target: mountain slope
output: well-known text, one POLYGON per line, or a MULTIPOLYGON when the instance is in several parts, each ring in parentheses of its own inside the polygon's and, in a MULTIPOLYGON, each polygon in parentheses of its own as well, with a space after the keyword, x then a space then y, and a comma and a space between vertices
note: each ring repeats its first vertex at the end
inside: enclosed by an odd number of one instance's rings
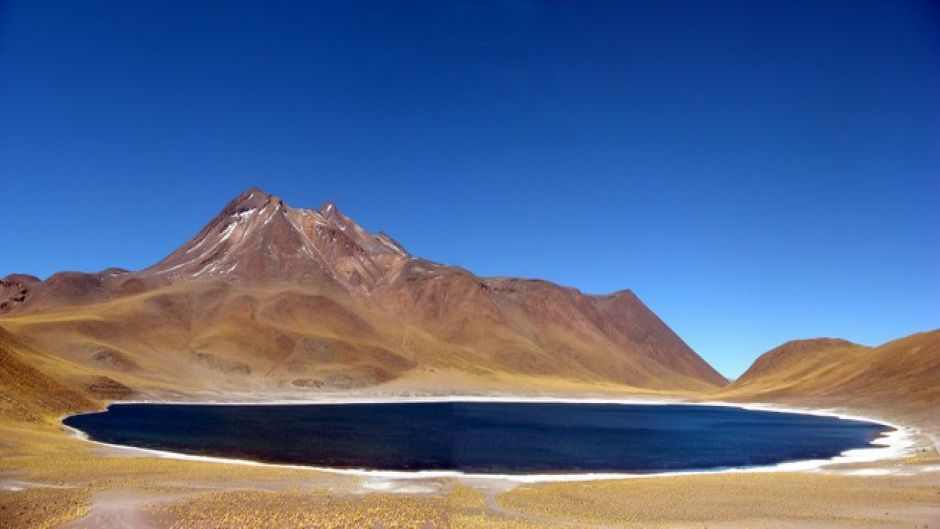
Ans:
POLYGON ((789 342, 766 353, 757 359, 747 372, 727 387, 715 393, 713 397, 724 399, 834 405, 871 410, 889 409, 940 419, 940 413, 937 409, 940 397, 940 330, 911 335, 876 347, 868 347, 837 339, 820 339, 789 342))
POLYGON ((56 418, 60 414, 79 411, 93 407, 95 395, 89 389, 96 383, 103 383, 101 379, 87 378, 83 380, 71 379, 72 384, 64 384, 42 371, 49 370, 67 378, 81 376, 70 371, 64 364, 37 351, 29 349, 8 333, 0 329, 0 417, 8 418, 20 421, 37 422, 56 418), (82 389, 72 389, 70 385, 78 386, 82 389))
POLYGON ((763 354, 738 378, 728 387, 727 391, 745 391, 766 395, 791 392, 803 395, 810 394, 826 389, 832 385, 836 379, 843 375, 838 368, 851 364, 872 348, 840 339, 830 338, 818 338, 787 342, 763 354))
POLYGON ((242 391, 301 392, 394 384, 398 388, 478 387, 512 389, 515 384, 548 388, 563 385, 619 387, 623 390, 682 392, 712 391, 727 382, 628 290, 597 297, 544 281, 507 278, 480 278, 459 267, 447 266, 415 257, 387 235, 369 233, 329 203, 318 210, 287 207, 281 199, 254 188, 235 198, 191 240, 153 266, 135 273, 113 268, 96 274, 58 273, 40 283, 8 278, 9 292, 0 325, 37 350, 47 351, 76 366, 143 392, 242 391))

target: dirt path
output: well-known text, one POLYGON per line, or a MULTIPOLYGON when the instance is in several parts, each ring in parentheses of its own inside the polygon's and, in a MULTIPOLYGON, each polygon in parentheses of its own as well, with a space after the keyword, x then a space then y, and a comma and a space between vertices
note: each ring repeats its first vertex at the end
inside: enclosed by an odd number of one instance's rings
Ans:
POLYGON ((494 490, 488 490, 484 495, 487 508, 494 514, 505 517, 515 518, 523 521, 541 524, 548 526, 579 527, 597 529, 607 529, 613 526, 602 526, 566 520, 560 520, 556 518, 550 518, 538 515, 530 514, 505 507, 498 503, 498 495, 504 491, 494 490))
POLYGON ((62 525, 59 529, 156 529, 160 528, 148 511, 148 506, 160 503, 171 502, 183 496, 179 494, 154 494, 139 490, 127 490, 125 491, 106 491, 97 493, 93 496, 90 511, 84 518, 62 525))

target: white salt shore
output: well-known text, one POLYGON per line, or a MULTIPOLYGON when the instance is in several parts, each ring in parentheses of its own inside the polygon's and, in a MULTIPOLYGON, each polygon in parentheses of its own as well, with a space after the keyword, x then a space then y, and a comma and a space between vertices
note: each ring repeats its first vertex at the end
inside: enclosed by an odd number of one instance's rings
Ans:
MULTIPOLYGON (((818 472, 837 465, 864 465, 902 458, 910 453, 916 445, 914 429, 879 419, 843 413, 827 409, 790 408, 760 403, 696 402, 656 399, 578 398, 542 396, 509 396, 450 395, 446 396, 334 396, 311 399, 290 399, 270 401, 244 400, 209 400, 175 401, 151 400, 122 401, 116 404, 223 405, 325 405, 442 402, 515 403, 618 404, 716 406, 762 411, 824 416, 869 422, 894 428, 873 441, 871 447, 847 450, 834 458, 785 462, 776 465, 651 473, 622 473, 492 474, 466 473, 458 471, 402 471, 336 468, 259 462, 250 460, 219 457, 190 455, 168 451, 112 444, 91 440, 83 431, 63 425, 76 436, 115 452, 191 461, 298 469, 385 480, 405 480, 454 478, 468 481, 526 483, 591 481, 734 473, 789 472, 818 472)), ((854 475, 874 475, 891 474, 891 468, 851 468, 847 473, 854 475)))

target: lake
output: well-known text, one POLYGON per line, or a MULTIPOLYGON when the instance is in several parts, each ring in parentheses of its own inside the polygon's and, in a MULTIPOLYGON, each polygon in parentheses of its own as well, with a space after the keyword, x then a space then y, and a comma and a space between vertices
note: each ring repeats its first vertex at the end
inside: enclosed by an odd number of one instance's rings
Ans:
POLYGON ((716 469, 768 465, 797 460, 831 458, 848 449, 868 447, 873 439, 892 428, 874 423, 830 417, 703 405, 597 404, 512 402, 420 402, 410 403, 246 405, 114 404, 107 411, 68 417, 63 423, 84 432, 95 441, 190 454, 322 467, 386 470, 439 470, 499 474, 608 472, 643 473, 716 469))

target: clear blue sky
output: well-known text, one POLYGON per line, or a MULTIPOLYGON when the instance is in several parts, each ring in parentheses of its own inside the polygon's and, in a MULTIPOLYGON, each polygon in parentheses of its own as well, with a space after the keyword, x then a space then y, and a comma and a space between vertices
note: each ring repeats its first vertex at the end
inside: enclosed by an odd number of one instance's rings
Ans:
POLYGON ((727 376, 737 376, 757 355, 787 339, 833 335, 873 345, 917 331, 940 327, 940 9, 936 3, 907 1, 473 2, 89 2, 0 1, 0 187, 2 194, 0 273, 25 272, 46 276, 56 271, 146 267, 180 245, 242 189, 257 184, 296 206, 317 206, 330 198, 368 229, 387 231, 418 255, 488 275, 540 277, 597 294, 630 287, 688 343, 727 376))

